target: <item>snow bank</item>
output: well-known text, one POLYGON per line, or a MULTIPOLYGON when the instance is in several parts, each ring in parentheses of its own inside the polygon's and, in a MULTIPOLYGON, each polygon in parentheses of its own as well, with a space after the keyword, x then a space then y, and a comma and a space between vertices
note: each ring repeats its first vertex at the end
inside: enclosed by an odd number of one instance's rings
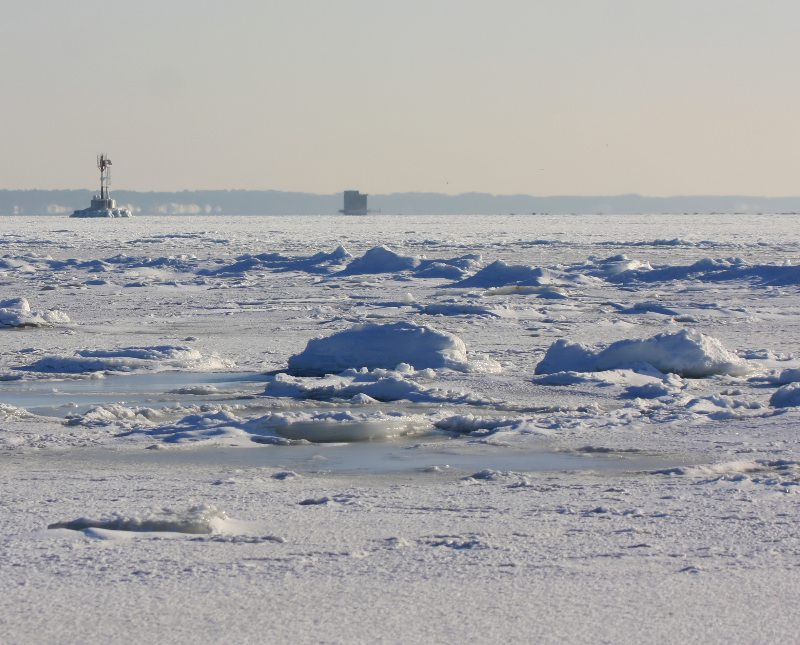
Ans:
POLYGON ((464 342, 458 336, 426 326, 405 322, 362 325, 336 333, 329 337, 310 340, 304 351, 289 358, 287 372, 297 375, 321 375, 341 372, 349 368, 393 368, 399 364, 406 363, 416 369, 435 368, 448 368, 461 371, 470 371, 471 367, 464 342))
POLYGON ((742 375, 748 371, 747 363, 724 348, 720 341, 693 330, 683 330, 673 334, 661 334, 645 340, 628 339, 616 342, 599 351, 561 339, 551 345, 542 361, 536 367, 535 374, 548 374, 567 371, 584 372, 594 372, 635 366, 639 364, 648 364, 662 372, 673 373, 688 377, 699 378, 717 374, 742 375))
POLYGON ((70 319, 65 313, 55 310, 50 310, 42 312, 32 311, 28 300, 22 297, 5 300, 0 300, 0 326, 13 327, 38 327, 69 323, 70 319))

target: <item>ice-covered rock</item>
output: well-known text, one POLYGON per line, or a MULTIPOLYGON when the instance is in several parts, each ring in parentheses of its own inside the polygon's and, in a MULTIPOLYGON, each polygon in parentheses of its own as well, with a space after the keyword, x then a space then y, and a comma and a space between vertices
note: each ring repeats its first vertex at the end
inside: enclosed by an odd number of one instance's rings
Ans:
POLYGON ((641 364, 648 364, 662 372, 678 374, 685 377, 698 378, 719 374, 742 375, 748 371, 747 363, 727 350, 719 340, 693 330, 684 330, 671 334, 660 334, 648 339, 629 339, 618 341, 601 350, 596 350, 561 338, 551 345, 542 361, 536 367, 535 374, 545 374, 568 371, 581 372, 592 372, 631 367, 641 364))

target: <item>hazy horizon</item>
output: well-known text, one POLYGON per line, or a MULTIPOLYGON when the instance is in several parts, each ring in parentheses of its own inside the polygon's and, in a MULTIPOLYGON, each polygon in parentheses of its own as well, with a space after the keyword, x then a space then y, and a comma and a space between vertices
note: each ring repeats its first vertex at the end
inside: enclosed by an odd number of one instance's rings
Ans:
MULTIPOLYGON (((793 199, 800 199, 800 189, 794 194, 772 195, 760 195, 740 193, 696 194, 666 194, 660 195, 631 192, 607 194, 554 194, 512 193, 497 193, 485 191, 467 190, 457 193, 450 193, 438 191, 394 190, 366 194, 372 198, 409 195, 422 196, 428 195, 449 198, 476 196, 499 198, 509 198, 522 197, 545 200, 550 199, 635 198, 645 200, 695 199, 716 198, 722 199, 731 198, 760 198, 768 200, 793 199)), ((222 188, 218 187, 189 189, 135 189, 111 186, 110 191, 113 197, 116 193, 151 194, 163 194, 242 193, 274 193, 315 197, 334 197, 341 198, 345 190, 358 190, 351 186, 344 189, 327 192, 321 192, 309 190, 285 190, 274 188, 222 188)), ((58 193, 63 192, 98 192, 98 188, 86 187, 46 188, 39 187, 23 188, 11 188, 1 187, 0 191, 9 193, 28 192, 58 193)))
POLYGON ((143 0, 135 5, 114 5, 98 0, 34 0, 14 5, 0 26, 0 66, 5 90, 0 189, 93 189, 97 182, 95 155, 106 151, 113 161, 113 191, 262 190, 334 194, 351 187, 370 194, 426 192, 454 195, 472 192, 500 195, 643 196, 724 195, 790 196, 800 193, 796 173, 800 134, 796 121, 800 100, 794 27, 800 22, 800 5, 784 0, 760 4, 738 0, 679 0, 669 3, 643 3, 630 0, 574 0, 563 3, 408 0, 403 3, 233 0, 224 6, 203 0, 143 0))

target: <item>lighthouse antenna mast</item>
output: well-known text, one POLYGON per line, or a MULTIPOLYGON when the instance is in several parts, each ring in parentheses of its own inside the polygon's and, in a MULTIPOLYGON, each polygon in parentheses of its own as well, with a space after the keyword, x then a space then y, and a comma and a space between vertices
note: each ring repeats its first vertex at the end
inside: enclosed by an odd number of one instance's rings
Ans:
POLYGON ((111 161, 105 153, 102 153, 97 160, 97 164, 100 171, 100 195, 101 199, 109 199, 110 166, 112 165, 111 161))

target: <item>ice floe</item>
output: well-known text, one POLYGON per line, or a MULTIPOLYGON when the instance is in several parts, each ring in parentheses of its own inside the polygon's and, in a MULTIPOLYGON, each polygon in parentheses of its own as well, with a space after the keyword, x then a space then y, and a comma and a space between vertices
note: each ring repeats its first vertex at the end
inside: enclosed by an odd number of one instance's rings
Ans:
POLYGON ((157 438, 166 443, 221 443, 225 445, 247 445, 253 442, 261 444, 285 444, 298 441, 324 443, 374 441, 414 435, 431 431, 433 427, 431 420, 420 414, 409 414, 399 411, 366 410, 362 411, 344 409, 315 411, 305 410, 289 410, 248 417, 240 417, 230 410, 220 410, 185 415, 176 421, 155 426, 151 423, 141 424, 131 431, 152 438, 157 438))
POLYGON ((260 427, 271 429, 278 435, 287 439, 317 442, 341 442, 368 441, 388 439, 418 434, 431 430, 431 424, 420 415, 409 415, 398 412, 392 413, 379 412, 359 413, 348 411, 328 411, 316 413, 297 412, 293 413, 275 413, 259 418, 257 422, 260 427))
POLYGON ((671 334, 660 334, 645 340, 629 339, 616 342, 599 351, 561 338, 552 344, 536 368, 536 374, 547 374, 564 371, 593 372, 636 366, 642 364, 649 365, 664 373, 672 373, 691 378, 700 378, 717 374, 724 374, 738 376, 746 374, 748 370, 747 363, 726 349, 719 340, 693 330, 684 330, 671 334))
POLYGON ((500 368, 490 361, 469 361, 465 344, 462 339, 451 333, 437 330, 431 327, 407 322, 359 325, 324 338, 310 340, 303 351, 290 357, 288 363, 288 373, 295 375, 322 375, 341 372, 349 368, 393 368, 400 364, 407 364, 418 370, 429 368, 439 369, 444 368, 461 371, 484 370, 495 370, 500 368))
POLYGON ((233 367, 233 363, 214 354, 206 356, 198 350, 187 346, 173 345, 161 345, 159 346, 134 346, 108 350, 77 350, 73 356, 45 356, 19 369, 23 371, 56 374, 79 374, 105 372, 110 373, 128 373, 142 371, 162 371, 169 370, 202 371, 225 370, 233 367))
POLYGON ((144 425, 152 425, 154 419, 160 416, 159 412, 151 408, 141 407, 131 407, 119 403, 93 406, 87 411, 81 414, 75 413, 67 415, 64 423, 69 426, 98 427, 107 427, 113 424, 138 427, 144 425))
POLYGON ((435 375, 431 368, 415 371, 406 364, 400 364, 393 370, 377 369, 368 371, 366 368, 345 370, 338 374, 328 374, 321 378, 311 378, 294 376, 283 373, 273 375, 266 385, 265 394, 272 397, 284 397, 316 400, 321 401, 343 401, 348 400, 355 405, 367 405, 374 402, 409 401, 420 403, 468 403, 477 404, 484 403, 488 400, 475 393, 449 389, 431 383, 435 375))

